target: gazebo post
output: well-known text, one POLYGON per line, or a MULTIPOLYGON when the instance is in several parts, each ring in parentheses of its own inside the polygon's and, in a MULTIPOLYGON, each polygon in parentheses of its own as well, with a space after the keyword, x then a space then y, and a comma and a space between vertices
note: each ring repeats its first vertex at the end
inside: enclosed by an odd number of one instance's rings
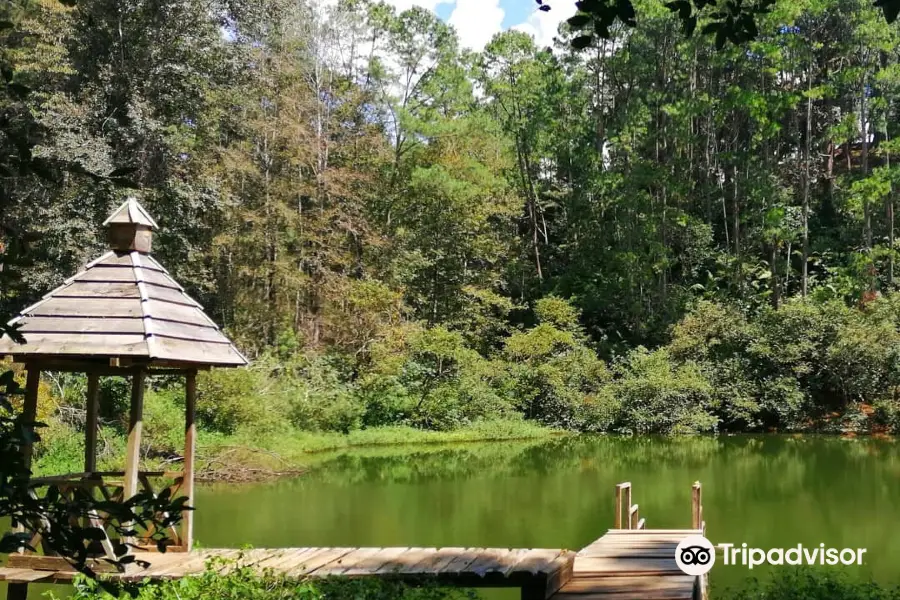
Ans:
POLYGON ((140 450, 142 427, 142 419, 143 403, 146 373, 144 369, 140 369, 134 372, 132 379, 132 387, 125 467, 124 486, 124 499, 129 499, 138 492, 138 480, 140 457, 140 450))
MULTIPOLYGON (((26 364, 27 373, 26 388, 23 405, 23 418, 26 423, 33 424, 36 420, 37 403, 41 370, 33 363, 26 364)), ((28 583, 12 583, 8 585, 7 600, 27 600, 28 588, 28 583)), ((23 457, 25 468, 30 470, 33 452, 33 446, 30 442, 22 445, 23 457)))
MULTIPOLYGON (((196 433, 195 416, 196 404, 196 370, 187 371, 185 382, 185 443, 183 469, 183 492, 187 499, 187 505, 193 508, 194 496, 194 469, 196 445, 195 441, 196 433)), ((187 510, 183 512, 181 543, 187 552, 191 551, 193 540, 193 510, 187 510)))
POLYGON ((86 473, 93 474, 96 470, 99 400, 99 375, 95 373, 88 373, 88 382, 86 404, 85 435, 85 456, 84 469, 86 473))
MULTIPOLYGON (((32 425, 36 422, 37 416, 37 404, 41 370, 35 363, 29 363, 26 365, 27 373, 26 388, 23 406, 23 417, 25 422, 32 425)), ((22 448, 25 469, 30 469, 33 455, 33 444, 27 441, 22 448)))

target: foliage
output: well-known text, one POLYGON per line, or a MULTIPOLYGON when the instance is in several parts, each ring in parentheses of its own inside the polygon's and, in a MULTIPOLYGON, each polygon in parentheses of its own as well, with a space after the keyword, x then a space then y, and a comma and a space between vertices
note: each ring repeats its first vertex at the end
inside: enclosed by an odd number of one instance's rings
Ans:
POLYGON ((735 600, 785 600, 797 598, 812 600, 895 600, 900 597, 900 588, 882 586, 872 581, 859 581, 849 578, 845 574, 831 570, 807 568, 780 569, 772 579, 764 583, 755 581, 744 589, 727 596, 735 600))
POLYGON ((615 370, 618 377, 606 392, 620 403, 620 416, 616 423, 618 429, 638 434, 655 433, 673 434, 715 431, 719 421, 709 410, 712 403, 713 388, 700 372, 695 364, 674 365, 666 349, 649 352, 642 348, 638 348, 617 364, 615 370))
MULTIPOLYGON (((894 206, 899 145, 900 31, 863 0, 729 3, 587 2, 548 49, 520 30, 500 33, 479 52, 463 50, 453 28, 420 6, 403 12, 368 0, 338 3, 171 0, 80 1, 74 6, 51 0, 18 12, 0 32, 0 58, 10 74, 0 96, 0 253, 3 263, 0 311, 12 312, 38 299, 102 249, 101 223, 128 183, 162 224, 154 244, 159 259, 254 361, 250 368, 201 374, 198 417, 214 461, 296 437, 297 447, 420 431, 460 432, 537 425, 581 431, 666 432, 892 428, 898 381, 898 322, 894 206), (709 34, 684 37, 685 23, 709 34), (748 22, 744 10, 769 9, 748 22), (715 49, 729 39, 743 47, 715 49), (609 24, 616 15, 634 26, 609 24)), ((41 417, 49 443, 37 448, 39 469, 64 468, 76 461, 84 379, 52 374, 42 385, 41 417)), ((145 461, 178 460, 183 396, 176 384, 159 379, 147 396, 145 461)), ((101 390, 103 462, 121 442, 128 382, 104 377, 101 390)))
POLYGON ((209 562, 205 571, 200 576, 134 586, 134 596, 122 590, 118 595, 101 588, 93 581, 81 579, 76 582, 73 600, 109 600, 134 597, 138 600, 199 600, 211 597, 236 600, 335 600, 349 598, 364 600, 477 600, 478 596, 474 591, 456 588, 443 588, 428 584, 415 587, 389 580, 335 578, 299 581, 279 576, 272 573, 258 574, 252 567, 244 564, 243 557, 233 561, 215 559, 209 562), (223 569, 229 571, 224 575, 219 573, 223 569))

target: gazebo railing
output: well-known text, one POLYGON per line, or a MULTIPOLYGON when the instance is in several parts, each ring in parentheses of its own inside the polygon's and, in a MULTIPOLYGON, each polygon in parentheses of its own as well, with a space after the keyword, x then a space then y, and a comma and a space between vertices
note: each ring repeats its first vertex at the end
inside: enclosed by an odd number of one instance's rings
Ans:
MULTIPOLYGON (((63 500, 76 504, 78 493, 86 493, 96 500, 114 502, 125 501, 125 471, 109 472, 85 472, 34 478, 31 482, 31 493, 37 498, 51 486, 55 487, 63 500)), ((72 524, 100 529, 104 534, 90 550, 92 557, 116 559, 115 549, 122 544, 129 545, 133 549, 143 551, 156 551, 157 547, 152 538, 154 530, 143 531, 134 537, 120 539, 115 526, 124 527, 125 523, 113 523, 111 515, 98 510, 72 517, 72 524)), ((184 496, 184 473, 176 471, 141 471, 136 475, 140 486, 138 492, 145 492, 157 497, 166 490, 169 499, 184 496)), ((179 527, 172 526, 165 532, 168 541, 166 551, 187 551, 184 533, 179 527)), ((32 533, 28 546, 51 557, 53 551, 43 546, 40 532, 36 528, 31 530, 26 526, 24 531, 32 533)), ((169 515, 159 514, 163 519, 169 515)))

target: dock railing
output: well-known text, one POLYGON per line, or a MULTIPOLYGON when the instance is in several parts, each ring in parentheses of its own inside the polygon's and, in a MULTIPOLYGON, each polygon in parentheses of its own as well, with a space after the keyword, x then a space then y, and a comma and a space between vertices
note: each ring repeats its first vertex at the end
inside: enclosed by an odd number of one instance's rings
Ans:
POLYGON ((616 502, 615 529, 639 530, 645 529, 646 525, 645 519, 639 518, 639 504, 632 504, 632 484, 629 482, 625 482, 616 485, 616 502), (625 517, 624 522, 625 526, 623 528, 623 514, 625 517))
POLYGON ((692 528, 702 531, 705 536, 706 525, 703 516, 702 493, 702 487, 700 482, 696 481, 692 486, 692 528))

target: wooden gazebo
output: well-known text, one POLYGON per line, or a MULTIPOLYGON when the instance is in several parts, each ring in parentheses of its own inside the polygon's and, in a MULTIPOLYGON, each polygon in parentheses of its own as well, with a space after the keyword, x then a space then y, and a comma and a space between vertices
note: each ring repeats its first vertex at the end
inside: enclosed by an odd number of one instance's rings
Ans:
MULTIPOLYGON (((41 371, 85 372, 88 378, 85 435, 84 472, 34 480, 36 485, 52 482, 60 487, 86 487, 108 498, 128 499, 139 491, 152 491, 155 483, 172 488, 173 496, 187 496, 187 505, 192 506, 194 488, 196 371, 213 367, 238 367, 248 362, 203 310, 150 254, 152 235, 158 225, 135 199, 129 197, 106 221, 111 249, 13 319, 26 341, 23 345, 6 337, 0 338, 0 357, 11 356, 28 370, 23 412, 32 422, 36 414, 41 371), (186 385, 185 444, 182 470, 175 472, 140 472, 139 467, 145 377, 155 374, 184 375, 186 385), (129 422, 124 472, 97 472, 96 458, 99 403, 99 378, 103 376, 126 376, 132 379, 129 422)), ((190 551, 192 544, 192 511, 186 511, 179 531, 170 532, 174 542, 169 551, 190 551)), ((31 463, 31 448, 25 448, 26 462, 31 463)), ((103 544, 106 555, 111 551, 111 540, 103 544)), ((36 537, 32 545, 37 548, 40 540, 36 537)), ((141 540, 130 540, 139 546, 141 540)))

